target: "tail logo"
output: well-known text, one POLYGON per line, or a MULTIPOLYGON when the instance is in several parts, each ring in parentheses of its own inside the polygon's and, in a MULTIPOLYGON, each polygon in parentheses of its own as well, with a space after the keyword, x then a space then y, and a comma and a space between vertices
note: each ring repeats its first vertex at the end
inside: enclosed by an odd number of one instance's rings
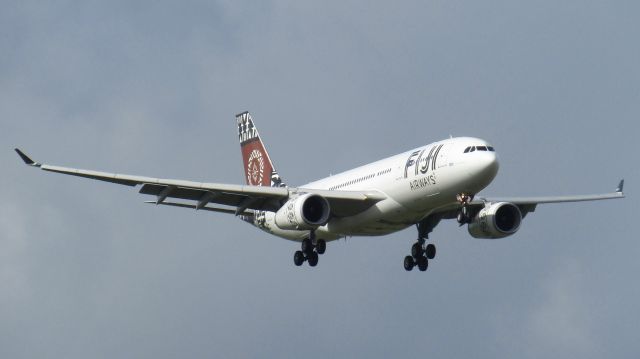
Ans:
POLYGON ((258 149, 254 149, 250 154, 247 165, 247 180, 250 185, 260 186, 262 182, 264 177, 264 166, 265 168, 264 158, 262 154, 258 149))

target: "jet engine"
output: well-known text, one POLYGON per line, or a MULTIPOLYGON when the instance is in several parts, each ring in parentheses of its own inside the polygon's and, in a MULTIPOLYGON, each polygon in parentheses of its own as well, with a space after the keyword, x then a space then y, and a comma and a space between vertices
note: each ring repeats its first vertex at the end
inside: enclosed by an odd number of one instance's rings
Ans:
POLYGON ((483 209, 479 211, 468 226, 468 230, 471 236, 475 238, 490 239, 504 238, 518 232, 522 219, 522 215, 520 210, 515 204, 505 202, 487 204, 483 209))
POLYGON ((308 193, 289 200, 276 212, 275 219, 275 224, 280 228, 286 230, 310 230, 326 224, 328 222, 330 214, 330 206, 328 201, 323 197, 319 195, 308 193))

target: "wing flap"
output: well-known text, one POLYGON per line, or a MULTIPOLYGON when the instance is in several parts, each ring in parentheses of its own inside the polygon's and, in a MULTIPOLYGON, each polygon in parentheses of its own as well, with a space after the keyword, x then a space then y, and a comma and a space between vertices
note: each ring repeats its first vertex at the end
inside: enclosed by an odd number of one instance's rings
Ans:
POLYGON ((166 197, 197 201, 208 191, 189 187, 179 187, 171 186, 164 184, 155 184, 147 183, 140 188, 139 193, 149 195, 160 196, 167 188, 172 187, 172 190, 168 193, 166 197))
MULTIPOLYGON (((206 206, 199 208, 195 205, 185 203, 171 202, 163 202, 158 205, 162 205, 174 207, 202 210, 230 214, 235 214, 237 210, 231 209, 219 208, 206 206)), ((240 212, 239 215, 248 216, 254 216, 253 212, 240 212)), ((152 204, 159 204, 154 201, 145 201, 145 203, 152 204)))
POLYGON ((175 198, 196 201, 200 204, 194 205, 194 208, 198 206, 204 207, 208 203, 213 203, 233 207, 243 207, 242 212, 246 209, 266 210, 275 211, 280 207, 280 199, 285 199, 288 195, 280 197, 268 194, 222 191, 217 188, 212 190, 200 188, 173 186, 162 184, 153 184, 147 183, 142 186, 138 193, 157 196, 159 199, 157 203, 163 203, 165 198, 175 198), (172 187, 168 193, 162 194, 170 187, 172 187))

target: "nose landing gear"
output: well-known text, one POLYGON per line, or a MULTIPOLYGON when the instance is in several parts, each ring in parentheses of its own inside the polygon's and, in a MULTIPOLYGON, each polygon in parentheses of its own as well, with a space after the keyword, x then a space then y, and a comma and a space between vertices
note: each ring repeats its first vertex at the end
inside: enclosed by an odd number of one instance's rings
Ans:
POLYGON ((469 209, 469 205, 472 200, 474 196, 469 194, 461 193, 456 196, 457 201, 460 203, 461 207, 457 215, 457 221, 461 226, 465 224, 471 223, 472 218, 471 217, 469 209))

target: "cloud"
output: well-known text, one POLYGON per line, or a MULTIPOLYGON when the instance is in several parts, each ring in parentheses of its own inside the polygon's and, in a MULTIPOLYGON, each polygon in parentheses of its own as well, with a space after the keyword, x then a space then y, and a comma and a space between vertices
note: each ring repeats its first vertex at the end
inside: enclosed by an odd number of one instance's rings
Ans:
POLYGON ((541 206, 526 218, 518 235, 501 241, 470 240, 465 229, 445 220, 431 236, 439 252, 427 273, 405 273, 401 263, 417 235, 413 229, 380 238, 355 238, 331 244, 316 269, 293 267, 292 256, 299 244, 274 238, 229 217, 143 204, 135 189, 45 173, 24 166, 11 149, 18 145, 38 160, 61 165, 143 175, 234 183, 243 181, 233 115, 251 109, 276 165, 287 182, 296 185, 452 135, 472 135, 492 140, 501 157, 501 172, 486 195, 546 195, 606 191, 624 174, 631 192, 640 174, 633 166, 640 108, 638 63, 636 4, 535 3, 409 2, 403 4, 264 2, 73 2, 46 3, 23 1, 5 5, 0 20, 0 82, 0 164, 0 357, 119 357, 234 356, 395 356, 491 357, 529 355, 629 356, 639 349, 634 344, 638 315, 633 310, 640 297, 633 285, 639 247, 632 224, 638 206, 631 200, 560 206, 541 206))
POLYGON ((2 250, 0 253, 0 286, 3 290, 4 295, 0 297, 0 306, 3 308, 10 308, 19 303, 21 299, 29 295, 29 289, 28 282, 25 271, 25 266, 22 260, 27 249, 28 233, 28 215, 21 212, 22 208, 11 202, 3 202, 0 206, 0 233, 2 233, 2 250))
POLYGON ((526 330, 525 335, 529 336, 531 342, 538 343, 537 348, 529 348, 530 357, 538 357, 542 355, 549 357, 566 357, 570 356, 591 357, 598 357, 604 354, 600 350, 600 345, 596 330, 598 323, 598 308, 592 305, 592 301, 588 298, 584 298, 585 288, 589 284, 588 279, 584 277, 584 265, 576 260, 568 260, 552 271, 551 276, 544 280, 541 287, 542 297, 540 302, 535 303, 525 325, 526 330))

